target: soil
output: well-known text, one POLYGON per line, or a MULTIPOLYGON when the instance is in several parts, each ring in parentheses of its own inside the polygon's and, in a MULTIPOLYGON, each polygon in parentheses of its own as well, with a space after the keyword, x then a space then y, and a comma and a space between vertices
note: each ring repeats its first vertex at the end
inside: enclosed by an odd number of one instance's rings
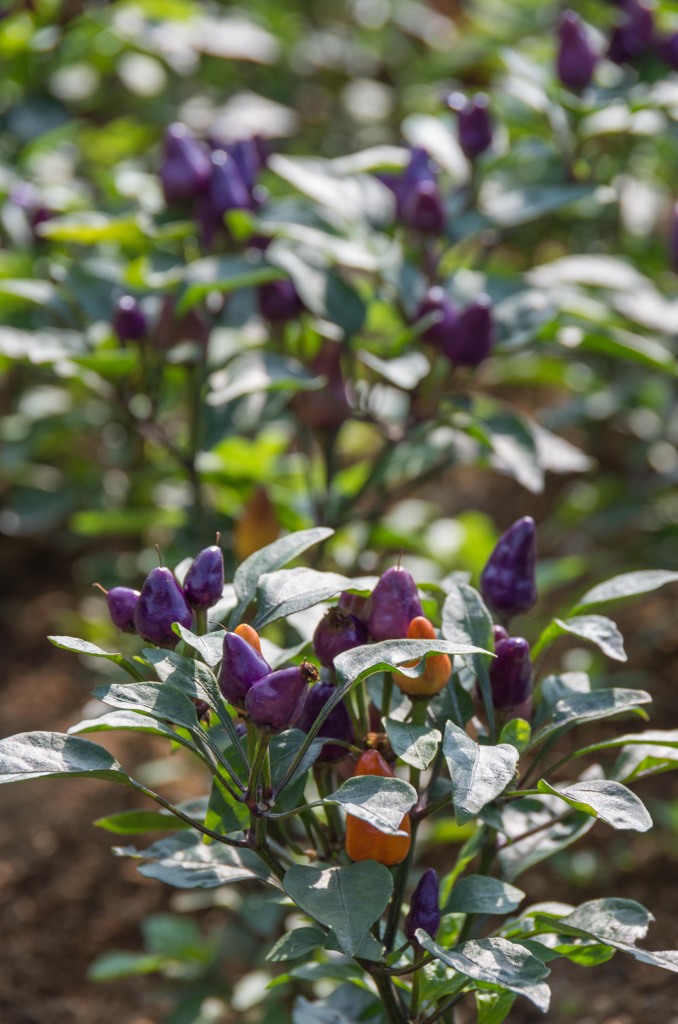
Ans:
MULTIPOLYGON (((97 956, 112 949, 141 950, 139 923, 146 914, 170 910, 173 890, 139 876, 133 862, 112 858, 113 837, 88 823, 103 814, 140 805, 137 795, 120 786, 80 780, 50 781, 0 787, 0 933, 6 937, 0 959, 0 1021, 4 1024, 161 1024, 170 1009, 157 984, 146 978, 99 986, 87 980, 87 968, 97 956)), ((44 639, 73 598, 69 561, 31 543, 0 543, 0 570, 4 579, 13 581, 0 600, 4 666, 0 682, 1 736, 36 728, 62 731, 78 719, 89 694, 87 674, 76 657, 56 650, 44 639)), ((627 833, 611 834, 599 827, 586 847, 595 857, 595 882, 576 886, 562 871, 539 867, 519 880, 531 901, 556 899, 578 903, 597 896, 616 895, 641 900, 658 918, 647 941, 651 949, 678 949, 678 858, 675 833, 665 829, 643 836, 627 833)), ((520 998, 509 1016, 510 1024, 526 1024, 545 1019, 554 1024, 678 1024, 678 981, 675 976, 618 954, 611 962, 592 971, 557 961, 552 972, 553 1005, 546 1019, 520 998)), ((624 613, 621 625, 629 630, 630 664, 645 664, 653 682, 653 726, 665 729, 678 720, 678 696, 672 675, 678 653, 675 601, 661 594, 624 613)), ((129 769, 150 757, 148 739, 126 734, 107 734, 106 745, 129 769)), ((651 804, 658 796, 678 803, 678 779, 671 773, 642 783, 639 794, 651 804)), ((470 1002, 459 1007, 456 1024, 470 1024, 476 1018, 470 1002)), ((587 863, 575 847, 567 856, 585 874, 587 863)))

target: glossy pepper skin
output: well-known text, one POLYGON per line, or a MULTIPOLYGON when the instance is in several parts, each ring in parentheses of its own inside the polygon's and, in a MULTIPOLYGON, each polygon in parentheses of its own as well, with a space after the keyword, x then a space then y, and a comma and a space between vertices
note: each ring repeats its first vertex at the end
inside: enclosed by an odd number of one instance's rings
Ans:
MULTIPOLYGON (((422 675, 414 678, 398 673, 393 673, 393 679, 402 692, 414 697, 431 697, 440 692, 446 685, 451 675, 452 669, 452 662, 447 654, 430 654, 426 659, 425 668, 422 675)), ((410 622, 407 632, 407 639, 426 640, 437 640, 437 633, 432 623, 425 616, 418 616, 410 622)))
POLYGON ((139 591, 129 588, 120 586, 111 588, 106 594, 107 604, 110 619, 117 628, 124 632, 135 633, 134 616, 140 595, 139 591))
POLYGON ((218 546, 213 545, 200 551, 193 561, 186 574, 183 585, 184 594, 190 606, 197 609, 206 609, 217 603, 222 595, 224 584, 224 564, 222 551, 218 546))
POLYGON ((494 342, 494 325, 491 300, 486 294, 480 294, 460 313, 448 331, 442 344, 443 352, 455 365, 462 366, 476 367, 489 356, 494 342))
POLYGON ((505 640, 509 638, 509 634, 507 630, 502 626, 497 624, 492 624, 492 631, 493 639, 495 646, 501 640, 505 640))
POLYGON ((614 62, 620 64, 630 62, 642 56, 648 49, 653 41, 654 33, 654 19, 652 11, 648 5, 638 0, 626 0, 620 5, 624 12, 624 18, 614 29, 611 35, 608 48, 608 58, 614 62))
POLYGON ((293 281, 287 279, 265 283, 259 287, 257 297, 259 312, 263 318, 273 323, 285 323, 297 318, 304 308, 293 281))
POLYGON ((412 148, 410 161, 403 175, 389 181, 396 198, 396 215, 401 222, 416 231, 435 234, 441 233, 445 225, 445 210, 438 186, 437 173, 434 169, 429 155, 423 148, 412 148))
POLYGON ((496 709, 505 713, 507 719, 518 717, 529 719, 531 712, 532 682, 533 675, 530 654, 530 646, 523 637, 512 637, 497 642, 495 648, 495 657, 490 666, 489 673, 494 705, 496 709))
MULTIPOLYGON (((331 683, 319 682, 310 689, 300 717, 296 723, 296 727, 307 734, 335 690, 331 683)), ((317 736, 352 743, 354 742, 354 731, 350 716, 344 704, 340 702, 330 713, 318 731, 317 736)), ((346 756, 348 752, 346 748, 335 743, 327 743, 323 744, 317 761, 325 763, 336 761, 346 756)))
POLYGON ((564 86, 574 92, 580 92, 591 83, 598 58, 589 40, 586 29, 579 15, 569 9, 562 15, 558 28, 559 44, 556 62, 556 68, 559 79, 564 86))
POLYGON ((345 591, 340 594, 337 608, 350 613, 363 622, 367 619, 369 612, 370 598, 366 596, 345 591))
POLYGON ((410 909, 405 919, 404 930, 406 937, 412 942, 416 942, 416 931, 421 928, 434 939, 440 925, 441 919, 439 904, 439 881, 435 869, 428 869, 423 874, 413 893, 410 904, 410 909))
POLYGON ((486 604, 501 615, 510 616, 526 612, 536 604, 538 597, 535 578, 536 560, 536 528, 533 518, 526 516, 514 522, 498 541, 481 575, 481 592, 486 604))
POLYGON ((342 653, 360 646, 368 642, 369 636, 367 628, 363 622, 353 614, 337 607, 329 610, 317 626, 313 638, 313 648, 316 655, 322 664, 327 667, 332 667, 335 658, 342 653))
POLYGON ((465 155, 469 160, 474 161, 491 146, 493 138, 493 128, 489 110, 489 97, 483 93, 477 93, 468 99, 459 93, 453 93, 448 99, 448 105, 458 116, 458 136, 460 145, 465 155))
POLYGON ((206 192, 211 174, 209 154, 206 148, 196 139, 185 125, 176 122, 168 128, 164 143, 164 157, 160 172, 160 177, 166 202, 169 204, 189 202, 206 192))
POLYGON ((138 341, 145 336, 147 329, 147 319, 137 300, 133 296, 125 295, 118 302, 114 311, 112 323, 115 332, 121 341, 138 341))
MULTIPOLYGON (((411 843, 411 827, 409 814, 405 814, 399 828, 408 834, 402 836, 383 833, 367 822, 348 814, 346 820, 346 833, 345 846, 347 854, 353 861, 374 860, 386 866, 398 865, 407 857, 411 843)), ((393 777, 393 772, 377 750, 366 750, 358 760, 354 776, 372 775, 387 778, 393 777)))
POLYGON ((410 573, 399 565, 385 571, 376 585, 371 598, 371 608, 367 623, 369 633, 376 641, 406 638, 410 621, 423 614, 416 583, 410 573))
POLYGON ((245 707, 246 696, 251 686, 271 673, 271 668, 258 650, 237 632, 227 632, 223 642, 223 657, 218 681, 222 695, 234 707, 242 711, 245 707))
POLYGON ((422 338, 443 349, 450 334, 454 331, 459 315, 459 311, 455 304, 442 287, 436 285, 427 292, 422 301, 417 312, 417 321, 432 314, 436 314, 437 320, 422 332, 422 338))
POLYGON ((171 571, 164 567, 156 567, 149 573, 143 585, 134 614, 134 625, 137 632, 143 639, 154 644, 174 648, 179 640, 178 636, 172 631, 172 623, 177 622, 186 628, 190 628, 192 624, 192 613, 186 601, 182 590, 171 571))
POLYGON ((247 692, 245 699, 245 708, 252 721, 261 727, 278 732, 291 728, 298 720, 303 710, 307 697, 309 684, 318 678, 317 668, 305 662, 300 666, 295 666, 273 672, 254 683, 247 692))

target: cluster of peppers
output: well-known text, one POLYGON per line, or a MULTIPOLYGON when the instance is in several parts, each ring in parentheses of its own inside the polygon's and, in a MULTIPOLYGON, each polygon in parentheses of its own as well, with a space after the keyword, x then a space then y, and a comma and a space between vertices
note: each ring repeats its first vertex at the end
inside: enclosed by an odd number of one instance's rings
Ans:
MULTIPOLYGON (((266 735, 295 727, 308 733, 335 690, 334 661, 340 654, 374 641, 402 639, 436 639, 436 629, 423 612, 417 585, 410 572, 398 565, 385 570, 369 598, 345 591, 318 624, 313 637, 313 651, 322 669, 306 659, 299 665, 273 670, 264 656, 259 634, 246 622, 225 634, 218 682, 223 697, 239 715, 266 735)), ((483 599, 503 623, 492 626, 496 651, 490 670, 493 705, 504 721, 531 716, 532 672, 529 643, 523 638, 509 635, 505 626, 513 616, 530 610, 536 602, 536 533, 534 520, 527 516, 514 523, 499 539, 480 577, 483 599)), ((161 567, 151 570, 140 591, 118 586, 106 592, 110 617, 117 628, 138 633, 146 641, 173 649, 179 641, 171 626, 175 621, 190 629, 194 612, 203 614, 221 598, 224 585, 224 563, 220 548, 216 544, 201 551, 190 565, 181 586, 169 569, 161 567)), ((403 817, 398 834, 385 834, 367 822, 348 813, 346 822, 345 849, 352 861, 373 860, 388 866, 400 864, 408 857, 413 836, 409 813, 403 817)), ((393 682, 420 708, 447 685, 452 673, 452 661, 446 653, 428 654, 422 674, 414 678, 394 671, 393 682)), ((434 936, 440 923, 437 874, 431 868, 422 875, 412 898, 404 930, 412 942, 418 927, 434 936)), ((327 717, 316 735, 325 740, 317 761, 327 763, 343 760, 358 738, 346 706, 340 702, 327 717)), ((353 775, 391 777, 395 774, 378 747, 388 756, 388 744, 380 745, 378 733, 361 737, 364 748, 357 761, 353 775)), ((482 701, 477 691, 475 697, 478 713, 482 718, 482 701)), ((374 709, 373 722, 379 727, 380 714, 374 709)), ((209 713, 206 706, 197 708, 200 715, 209 713)))

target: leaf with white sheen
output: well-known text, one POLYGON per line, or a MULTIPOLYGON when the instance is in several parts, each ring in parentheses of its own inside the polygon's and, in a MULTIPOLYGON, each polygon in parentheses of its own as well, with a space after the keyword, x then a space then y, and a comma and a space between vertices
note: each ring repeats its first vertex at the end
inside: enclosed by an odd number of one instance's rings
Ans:
POLYGON ((213 888, 230 883, 248 880, 258 880, 277 885, 268 868, 253 851, 228 846, 218 842, 203 844, 202 837, 192 830, 158 841, 142 852, 128 847, 113 849, 118 856, 129 856, 146 862, 139 869, 141 874, 181 889, 202 888, 213 888))
POLYGON ((319 928, 310 926, 298 928, 282 936, 274 945, 265 958, 269 961, 282 962, 298 959, 306 956, 314 950, 323 946, 326 939, 326 933, 319 928))
POLYGON ((159 831, 171 832, 185 830, 192 827, 172 813, 164 810, 144 810, 140 809, 121 812, 97 819, 92 823, 97 827, 119 835, 128 835, 159 831))
POLYGON ((106 659, 122 667, 127 669, 129 664, 122 654, 116 652, 112 653, 104 650, 96 645, 82 639, 68 636, 49 636, 48 640, 57 648, 88 656, 106 659))
POLYGON ((457 643, 441 639, 431 640, 419 640, 395 639, 367 645, 343 653, 334 659, 334 666, 337 676, 341 683, 356 683, 378 672, 397 670, 402 674, 414 679, 422 675, 425 670, 425 657, 433 653, 445 653, 449 655, 477 653, 482 649, 469 644, 457 643))
POLYGON ((678 572, 665 570, 646 570, 621 574, 597 585, 585 593, 577 602, 574 610, 579 611, 597 605, 617 600, 621 600, 651 592, 669 583, 678 581, 678 572))
POLYGON ((377 776, 356 776, 345 781, 336 791, 325 798, 325 802, 340 805, 346 813, 367 822, 380 831, 388 834, 403 835, 408 834, 400 829, 404 815, 413 807, 417 800, 417 792, 409 783, 397 778, 384 778, 377 776))
POLYGON ((0 740, 0 784, 23 781, 45 777, 84 776, 108 780, 127 785, 133 784, 114 757, 102 747, 90 741, 57 733, 36 731, 19 734, 0 740))
POLYGON ((516 909, 525 897, 524 892, 508 883, 492 877, 476 875, 470 875, 460 879, 455 885, 450 900, 445 909, 445 913, 478 913, 496 915, 510 913, 516 909))
POLYGON ((406 763, 418 769, 423 770, 427 769, 434 759, 442 739, 442 735, 439 730, 422 725, 417 725, 407 722, 402 722, 390 717, 384 720, 384 726, 392 748, 396 755, 406 763))
POLYGON ((556 618, 553 623, 562 632, 593 643, 607 656, 618 661, 627 661, 627 656, 623 644, 623 638, 615 623, 608 618, 598 615, 583 615, 564 620, 556 618))
MULTIPOLYGON (((242 563, 235 572, 233 583, 239 602, 238 608, 234 614, 234 620, 238 619, 241 609, 245 609, 254 596, 260 577, 283 567, 312 546, 332 536, 333 530, 323 527, 315 528, 296 532, 279 539, 255 552, 242 563)), ((232 625, 238 624, 235 620, 232 625)))
POLYGON ((450 774, 453 804, 458 823, 462 824, 475 816, 506 789, 514 777, 519 757, 517 749, 509 744, 486 746, 477 743, 452 722, 448 721, 443 742, 443 750, 450 774))
POLYGON ((575 783, 565 787, 555 788, 542 779, 537 786, 543 792, 557 796, 575 809, 599 818, 616 829, 626 829, 644 832, 652 827, 652 820, 645 806, 639 798, 621 783, 609 780, 594 779, 575 783))
POLYGON ((96 718, 86 719, 68 729, 69 735, 106 731, 137 731, 159 736, 175 741, 178 737, 174 730, 160 721, 138 711, 118 710, 103 715, 96 718))
POLYGON ((477 1011, 477 1019, 476 1024, 503 1024, 511 1010, 516 997, 514 993, 505 990, 500 992, 482 991, 476 991, 475 995, 477 1011))
POLYGON ((563 808, 561 801, 551 796, 536 796, 518 799, 507 803, 496 813, 494 807, 490 824, 506 836, 505 844, 500 848, 498 856, 502 877, 512 882, 530 868, 566 848, 580 838, 594 826, 596 820, 583 812, 572 811, 565 820, 561 819, 563 808))
MULTIPOLYGON (((486 651, 493 651, 492 618, 478 591, 464 583, 451 583, 442 613, 442 637, 453 642, 472 644, 486 651)), ((463 659, 478 681, 486 711, 491 734, 494 729, 494 712, 489 674, 490 658, 485 654, 474 654, 463 659)))
POLYGON ((372 577, 354 580, 336 573, 324 572, 308 568, 282 569, 275 572, 265 573, 260 577, 256 592, 257 614, 253 624, 257 630, 269 623, 307 609, 338 594, 343 590, 352 588, 370 589, 374 582, 372 577))
POLYGON ((174 623, 172 628, 184 641, 188 645, 196 651, 210 668, 214 668, 223 659, 223 641, 226 634, 226 630, 217 630, 199 636, 187 629, 179 623, 174 623))
POLYGON ((550 990, 543 980, 551 971, 523 946, 498 937, 464 942, 450 950, 445 950, 429 937, 425 931, 419 929, 415 935, 422 947, 449 967, 474 980, 500 986, 525 997, 545 1013, 549 1008, 550 990))
POLYGON ((627 712, 644 715, 641 705, 651 702, 652 698, 646 691, 616 688, 609 688, 590 692, 574 693, 569 697, 556 702, 552 715, 552 721, 534 734, 527 749, 532 749, 559 730, 566 731, 576 725, 603 719, 627 712))
POLYGON ((221 712, 220 717, 223 721, 224 703, 216 678, 208 666, 191 658, 182 657, 174 652, 153 648, 144 648, 143 656, 152 664, 161 682, 170 685, 189 697, 205 700, 217 713, 221 712))
MULTIPOLYGON (((387 905, 393 889, 393 880, 388 868, 374 861, 369 860, 342 867, 332 867, 325 869, 295 864, 285 875, 284 888, 292 900, 305 912, 333 931, 343 952, 350 956, 358 954, 364 956, 363 942, 368 935, 372 924, 380 917, 387 905)), ((379 957, 378 947, 375 956, 379 957)))
POLYGON ((162 721, 169 721, 176 725, 191 730, 197 728, 197 719, 195 706, 189 698, 180 690, 167 683, 130 683, 128 684, 104 684, 95 688, 93 692, 95 698, 113 707, 125 710, 134 710, 145 713, 162 721))

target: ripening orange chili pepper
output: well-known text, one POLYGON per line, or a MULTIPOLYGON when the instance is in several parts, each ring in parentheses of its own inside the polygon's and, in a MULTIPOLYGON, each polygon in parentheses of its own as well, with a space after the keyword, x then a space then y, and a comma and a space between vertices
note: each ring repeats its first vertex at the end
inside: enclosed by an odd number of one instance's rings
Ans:
MULTIPOLYGON (((432 654, 426 657, 425 669, 422 675, 414 678, 409 677, 399 673, 393 673, 393 680, 403 692, 411 696, 422 696, 429 697, 433 696, 442 690, 449 680, 452 670, 452 662, 447 654, 432 654)), ((436 631, 432 623, 425 616, 419 616, 411 620, 407 633, 407 639, 428 640, 433 640, 437 639, 436 631)), ((410 664, 415 665, 416 661, 410 664)))
POLYGON ((242 623, 235 628, 234 632, 238 635, 260 654, 262 654, 260 638, 256 630, 250 625, 246 623, 242 623))
MULTIPOLYGON (((345 845, 347 853, 353 861, 373 860, 390 867, 401 862, 407 857, 411 842, 411 825, 408 813, 403 818, 399 828, 408 834, 403 836, 383 833, 367 822, 348 814, 346 824, 346 838, 345 845)), ((380 754, 375 750, 366 750, 358 760, 354 776, 372 775, 387 778, 393 777, 394 773, 380 754)))

